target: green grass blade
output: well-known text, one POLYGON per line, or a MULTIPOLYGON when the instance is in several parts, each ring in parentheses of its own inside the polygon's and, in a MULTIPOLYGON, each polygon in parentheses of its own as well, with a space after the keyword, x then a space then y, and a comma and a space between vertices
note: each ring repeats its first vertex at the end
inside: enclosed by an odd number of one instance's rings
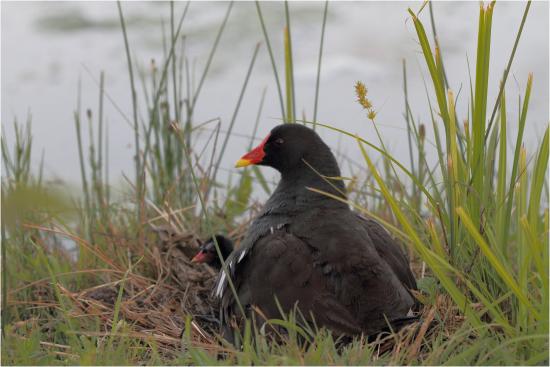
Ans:
MULTIPOLYGON (((125 22, 120 1, 117 1, 118 10, 124 42, 126 54, 127 64, 130 82, 131 96, 132 104, 133 124, 134 134, 135 154, 134 158, 135 162, 136 176, 136 188, 137 186, 136 194, 137 196, 136 203, 141 202, 142 188, 142 184, 143 180, 140 179, 141 171, 140 143, 139 138, 139 130, 137 106, 137 95, 135 85, 133 69, 133 64, 131 56, 129 43, 126 28, 126 22, 125 22)), ((141 208, 138 212, 138 221, 141 221, 141 208)))
POLYGON ((296 122, 296 107, 295 96, 294 77, 293 62, 292 43, 291 30, 290 17, 288 5, 288 0, 285 0, 284 4, 285 6, 285 15, 286 25, 284 29, 284 39, 285 61, 285 65, 287 110, 287 122, 296 122))
POLYGON ((326 0, 325 3, 323 17, 321 33, 321 37, 319 49, 319 53, 317 67, 316 85, 315 90, 314 110, 313 113, 313 121, 316 122, 317 120, 317 115, 318 101, 320 86, 320 75, 322 58, 324 41, 325 30, 328 10, 328 0, 326 0))
POLYGON ((441 54, 441 48, 439 43, 439 39, 437 34, 433 12, 433 4, 430 0, 428 3, 429 12, 430 16, 430 22, 432 27, 432 31, 434 40, 434 43, 439 52, 441 63, 440 62, 441 70, 441 74, 445 83, 446 88, 449 88, 448 81, 444 66, 442 60, 443 58, 441 54))
POLYGON ((212 177, 212 181, 215 182, 217 175, 218 169, 224 156, 226 148, 234 126, 243 98, 249 82, 252 71, 254 67, 255 63, 261 44, 257 43, 255 48, 241 89, 229 126, 227 133, 222 144, 218 158, 217 162, 215 163, 214 170, 212 177))
POLYGON ((506 222, 506 214, 505 210, 506 206, 506 185, 507 163, 507 137, 506 114, 506 108, 505 95, 503 92, 500 106, 499 151, 496 194, 496 222, 497 244, 500 248, 501 253, 504 253, 508 242, 507 237, 508 232, 505 228, 506 222))
POLYGON ((495 2, 491 2, 485 9, 481 3, 479 18, 476 67, 473 114, 472 129, 473 142, 472 151, 471 179, 474 192, 470 197, 470 205, 474 220, 476 224, 480 224, 481 204, 479 199, 483 192, 485 169, 485 139, 487 99, 489 68, 490 46, 492 19, 492 14, 495 2))
POLYGON ((233 6, 233 0, 229 4, 224 17, 217 34, 208 57, 206 64, 196 89, 193 96, 193 100, 191 104, 191 110, 194 110, 199 95, 207 75, 214 56, 220 41, 221 37, 224 32, 225 27, 233 6))
POLYGON ((358 145, 371 173, 378 184, 386 200, 391 207, 392 211, 403 228, 404 232, 408 234, 411 241, 421 257, 430 267, 456 304, 460 307, 464 307, 465 314, 474 326, 481 326, 481 321, 473 311, 468 304, 466 296, 460 290, 455 283, 442 268, 440 263, 435 260, 435 258, 426 247, 426 246, 421 240, 419 235, 400 209, 400 205, 395 200, 392 194, 381 177, 366 151, 361 140, 356 136, 358 145))
POLYGON ((541 198, 548 165, 549 147, 549 130, 548 126, 543 136, 543 140, 540 146, 539 151, 531 177, 531 183, 528 212, 529 223, 532 225, 535 233, 539 233, 538 229, 539 225, 541 209, 541 198))
POLYGON ((515 146, 515 150, 512 165, 512 170, 509 181, 509 186, 507 194, 507 201, 506 210, 504 214, 505 218, 505 224, 502 231, 506 231, 504 238, 506 238, 510 229, 510 219, 512 215, 514 188, 518 173, 518 165, 521 147, 522 145, 526 121, 527 111, 529 103, 532 86, 532 74, 530 74, 528 78, 526 90, 522 108, 520 114, 519 123, 515 146))
POLYGON ((256 0, 255 3, 262 30, 266 44, 269 54, 273 72, 277 88, 281 111, 281 116, 284 121, 286 116, 283 99, 282 90, 279 78, 276 64, 268 34, 265 25, 264 21, 259 2, 260 1, 256 0))
POLYGON ((410 8, 408 10, 410 15, 411 15, 424 56, 433 82, 437 100, 438 102, 441 115, 445 124, 449 122, 448 109, 446 103, 444 83, 441 79, 439 74, 437 68, 424 27, 420 21, 410 8))
POLYGON ((476 228, 469 215, 464 210, 462 207, 458 207, 456 211, 464 225, 491 265, 507 285, 514 293, 519 300, 533 312, 536 316, 540 318, 540 314, 538 312, 528 299, 524 292, 513 278, 510 269, 506 269, 505 267, 495 255, 476 228))
POLYGON ((324 127, 348 136, 358 140, 362 143, 374 149, 381 154, 386 157, 411 179, 415 185, 417 185, 420 189, 426 196, 429 201, 434 207, 437 206, 435 200, 427 189, 418 181, 417 177, 410 172, 407 168, 388 153, 382 149, 358 136, 341 129, 326 124, 320 123, 316 123, 309 121, 301 120, 301 122, 313 124, 324 127))
POLYGON ((523 29, 531 4, 531 1, 529 0, 526 5, 520 25, 519 29, 517 33, 513 48, 506 67, 504 72, 501 84, 498 95, 496 99, 492 114, 491 115, 486 133, 485 139, 487 139, 488 135, 491 130, 495 115, 499 107, 499 104, 502 100, 507 79, 516 51, 523 29))

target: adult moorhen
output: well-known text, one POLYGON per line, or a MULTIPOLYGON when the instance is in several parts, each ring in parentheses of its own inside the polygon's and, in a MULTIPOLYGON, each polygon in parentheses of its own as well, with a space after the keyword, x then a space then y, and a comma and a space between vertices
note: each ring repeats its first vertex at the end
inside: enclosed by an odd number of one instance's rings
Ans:
MULTIPOLYGON (((210 266, 218 270, 221 269, 221 262, 218 255, 215 247, 214 238, 210 238, 200 246, 197 254, 193 257, 191 261, 195 263, 205 263, 210 266)), ((233 243, 231 240, 222 235, 214 235, 215 239, 217 242, 220 249, 221 254, 224 260, 226 260, 234 248, 233 243)))
POLYGON ((233 334, 231 328, 242 323, 242 312, 227 281, 227 273, 231 277, 240 303, 248 317, 256 309, 261 310, 260 314, 268 318, 280 318, 279 304, 284 312, 289 312, 296 304, 305 319, 332 330, 336 335, 376 334, 394 322, 399 325, 416 302, 409 289, 416 289, 416 281, 410 270, 408 261, 400 247, 379 223, 359 216, 345 203, 310 190, 315 188, 346 200, 345 187, 340 178, 340 169, 330 149, 313 130, 299 124, 284 124, 275 127, 261 143, 237 162, 237 168, 253 164, 273 167, 281 173, 281 180, 261 212, 249 228, 240 246, 227 259, 228 273, 221 271, 215 289, 215 295, 221 298, 220 308, 224 335, 228 338, 233 334))

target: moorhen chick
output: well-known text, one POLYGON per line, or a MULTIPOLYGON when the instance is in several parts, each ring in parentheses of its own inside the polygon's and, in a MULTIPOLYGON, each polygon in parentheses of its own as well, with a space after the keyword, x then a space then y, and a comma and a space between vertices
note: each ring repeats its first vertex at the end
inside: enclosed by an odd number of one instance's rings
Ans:
POLYGON ((373 220, 361 217, 352 211, 346 203, 310 190, 315 188, 346 200, 344 184, 340 178, 340 169, 330 149, 313 130, 299 124, 284 124, 275 127, 259 145, 240 159, 235 166, 261 165, 269 166, 279 171, 282 176, 277 187, 249 228, 240 246, 227 259, 228 272, 221 271, 214 290, 215 295, 221 298, 220 309, 224 336, 231 340, 234 325, 242 325, 242 312, 227 281, 228 274, 234 285, 239 300, 248 318, 256 308, 261 310, 261 316, 269 318, 281 318, 278 303, 284 312, 290 312, 296 305, 306 320, 329 329, 338 336, 371 335, 378 333, 390 324, 400 325, 416 302, 409 289, 416 289, 416 282, 403 251, 382 225, 373 220))
MULTIPOLYGON (((200 246, 197 254, 193 257, 191 261, 195 263, 205 263, 213 268, 217 270, 221 269, 222 265, 218 255, 215 247, 214 238, 210 238, 200 246)), ((222 235, 215 235, 214 237, 218 244, 222 256, 224 261, 226 260, 233 250, 234 246, 232 241, 226 237, 222 235)))

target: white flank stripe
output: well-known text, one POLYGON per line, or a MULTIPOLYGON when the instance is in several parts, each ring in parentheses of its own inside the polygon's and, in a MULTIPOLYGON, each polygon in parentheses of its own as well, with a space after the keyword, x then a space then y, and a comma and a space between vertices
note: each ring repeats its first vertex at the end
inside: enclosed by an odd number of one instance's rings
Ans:
POLYGON ((224 272, 221 275, 216 291, 216 296, 219 297, 220 297, 223 289, 226 275, 225 271, 221 270, 224 272))
POLYGON ((240 256, 239 257, 238 261, 236 262, 238 263, 244 258, 247 252, 246 250, 243 250, 240 256))

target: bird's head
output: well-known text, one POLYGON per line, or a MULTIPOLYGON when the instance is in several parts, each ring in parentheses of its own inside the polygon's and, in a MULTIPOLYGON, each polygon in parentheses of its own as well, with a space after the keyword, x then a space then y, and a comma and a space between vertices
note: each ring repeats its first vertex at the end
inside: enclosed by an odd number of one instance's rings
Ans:
POLYGON ((329 148, 314 130, 296 123, 277 125, 262 141, 258 146, 240 158, 236 163, 236 167, 244 167, 250 165, 260 165, 269 166, 279 171, 284 177, 295 173, 306 174, 306 171, 312 171, 306 167, 306 163, 310 165, 323 175, 334 176, 339 176, 340 172, 335 159, 329 148))
MULTIPOLYGON (((205 242, 199 247, 199 251, 197 253, 192 259, 191 261, 195 263, 205 263, 211 266, 217 267, 221 267, 221 263, 220 261, 215 247, 214 238, 210 238, 209 240, 205 242)), ((221 235, 216 235, 215 238, 217 242, 221 252, 224 259, 225 260, 233 250, 233 246, 232 241, 228 239, 221 235)))

